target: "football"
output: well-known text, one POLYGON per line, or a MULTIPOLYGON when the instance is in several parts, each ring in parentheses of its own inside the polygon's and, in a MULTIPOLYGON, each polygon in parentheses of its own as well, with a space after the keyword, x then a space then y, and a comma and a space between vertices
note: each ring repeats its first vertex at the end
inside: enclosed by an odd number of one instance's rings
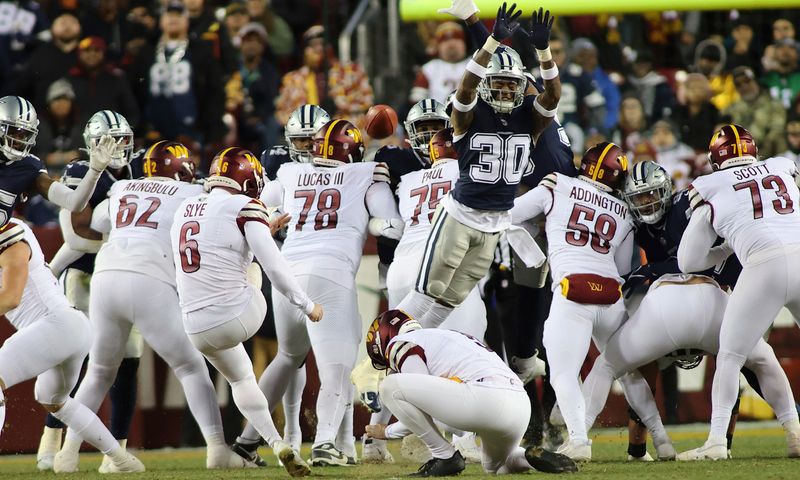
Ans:
POLYGON ((396 130, 398 123, 398 119, 397 114, 393 108, 387 105, 379 104, 370 108, 366 115, 366 131, 369 136, 376 139, 383 139, 392 135, 396 130))

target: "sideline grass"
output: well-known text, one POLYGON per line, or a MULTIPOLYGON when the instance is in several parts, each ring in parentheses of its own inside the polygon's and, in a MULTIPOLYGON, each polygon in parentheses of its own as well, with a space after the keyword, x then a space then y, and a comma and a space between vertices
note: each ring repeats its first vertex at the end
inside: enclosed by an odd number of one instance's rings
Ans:
MULTIPOLYGON (((774 422, 759 424, 740 423, 734 445, 732 460, 716 462, 656 462, 647 464, 626 462, 627 435, 623 429, 593 429, 593 462, 583 465, 575 478, 588 479, 636 479, 666 478, 683 480, 738 479, 800 479, 800 459, 785 458, 785 443, 782 431, 774 422)), ((205 449, 167 450, 135 452, 148 468, 146 473, 124 476, 133 479, 221 479, 290 478, 265 448, 261 452, 271 466, 265 469, 214 471, 205 470, 205 449)), ((418 465, 403 459, 399 452, 399 442, 392 442, 391 449, 398 462, 393 465, 360 465, 355 467, 313 468, 313 477, 331 479, 379 479, 402 478, 417 469, 418 465)), ((0 456, 0 476, 4 479, 21 479, 54 478, 54 473, 37 473, 35 466, 35 456, 29 455, 0 456)), ((697 425, 669 429, 678 451, 694 448, 703 442, 707 433, 706 426, 697 425)), ((81 473, 62 478, 82 479, 109 478, 96 472, 101 458, 96 454, 82 454, 81 459, 81 473)), ((470 465, 460 477, 476 478, 485 476, 478 465, 470 465)), ((503 476, 506 479, 531 479, 531 474, 503 476)), ((307 443, 302 452, 306 458, 310 452, 307 443)))

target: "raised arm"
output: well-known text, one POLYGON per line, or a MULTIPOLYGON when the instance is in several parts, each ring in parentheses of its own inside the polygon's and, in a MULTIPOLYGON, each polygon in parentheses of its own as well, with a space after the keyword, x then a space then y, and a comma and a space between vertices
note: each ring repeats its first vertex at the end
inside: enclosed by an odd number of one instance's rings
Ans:
POLYGON ((549 45, 550 34, 555 18, 548 12, 540 8, 532 16, 529 37, 535 49, 540 62, 540 72, 544 85, 544 91, 539 94, 533 104, 534 110, 534 130, 531 135, 536 140, 556 115, 561 93, 561 84, 558 69, 552 58, 549 45))

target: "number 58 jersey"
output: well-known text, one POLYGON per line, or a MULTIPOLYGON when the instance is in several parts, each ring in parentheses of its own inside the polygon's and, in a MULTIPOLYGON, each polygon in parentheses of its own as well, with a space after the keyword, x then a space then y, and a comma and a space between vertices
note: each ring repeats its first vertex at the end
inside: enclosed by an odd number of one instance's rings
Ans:
POLYGON ((695 209, 705 203, 712 207, 712 225, 717 234, 726 239, 743 265, 747 264, 751 256, 757 252, 766 252, 777 247, 793 245, 800 246, 800 192, 795 182, 796 167, 793 161, 779 156, 747 165, 721 170, 695 179, 689 189, 690 206, 695 209))

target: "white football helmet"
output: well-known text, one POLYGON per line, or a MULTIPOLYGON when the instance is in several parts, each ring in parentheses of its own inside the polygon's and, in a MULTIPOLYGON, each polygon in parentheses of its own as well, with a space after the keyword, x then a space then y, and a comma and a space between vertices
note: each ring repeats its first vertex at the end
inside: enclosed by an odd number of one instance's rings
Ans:
POLYGON ((96 113, 90 118, 85 127, 83 134, 84 141, 87 149, 91 150, 93 146, 97 144, 102 136, 109 135, 118 140, 118 144, 108 167, 117 169, 126 166, 130 162, 133 150, 133 131, 127 120, 119 113, 109 110, 103 110, 96 113))
POLYGON ((450 127, 450 121, 449 116, 446 112, 445 106, 436 100, 430 98, 426 98, 416 103, 409 111, 404 124, 405 129, 412 147, 421 158, 428 159, 429 155, 428 144, 437 131, 450 127), (421 128, 423 123, 429 122, 433 128, 421 128))
POLYGON ((27 100, 18 96, 5 96, 0 99, 0 150, 7 161, 18 161, 28 156, 31 150, 35 145, 38 132, 39 121, 34 106, 27 100))
POLYGON ((670 176, 663 167, 652 161, 645 161, 634 164, 625 180, 623 197, 635 219, 646 224, 655 224, 665 215, 672 201, 672 184, 670 176))
POLYGON ((299 107, 292 112, 285 126, 285 138, 288 148, 290 157, 292 161, 297 162, 309 163, 312 159, 313 144, 312 140, 316 132, 331 120, 330 115, 323 109, 317 105, 306 104, 299 107), (307 148, 298 148, 294 141, 306 140, 307 148))
POLYGON ((477 88, 478 93, 482 99, 500 113, 509 113, 515 108, 522 104, 527 84, 525 72, 517 54, 504 51, 497 51, 492 56, 487 67, 485 78, 481 80, 477 88), (495 83, 499 81, 510 81, 514 82, 511 99, 501 99, 509 93, 506 88, 499 88, 495 83))

